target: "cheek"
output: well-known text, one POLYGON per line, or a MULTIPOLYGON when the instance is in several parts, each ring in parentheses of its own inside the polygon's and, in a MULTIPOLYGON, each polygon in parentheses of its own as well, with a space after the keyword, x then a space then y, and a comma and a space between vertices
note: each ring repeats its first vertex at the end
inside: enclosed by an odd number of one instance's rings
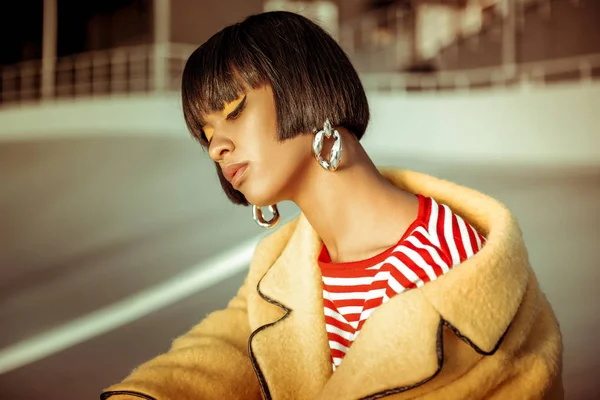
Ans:
POLYGON ((253 177, 244 191, 247 198, 252 204, 267 205, 279 202, 286 198, 288 189, 296 182, 299 171, 306 165, 307 152, 297 147, 297 144, 286 143, 282 144, 275 141, 261 144, 259 152, 262 154, 256 159, 253 177))
POLYGON ((300 172, 305 169, 312 159, 312 154, 311 143, 301 138, 295 138, 282 143, 276 143, 272 153, 270 163, 273 170, 277 171, 274 175, 285 182, 295 179, 296 175, 300 172))

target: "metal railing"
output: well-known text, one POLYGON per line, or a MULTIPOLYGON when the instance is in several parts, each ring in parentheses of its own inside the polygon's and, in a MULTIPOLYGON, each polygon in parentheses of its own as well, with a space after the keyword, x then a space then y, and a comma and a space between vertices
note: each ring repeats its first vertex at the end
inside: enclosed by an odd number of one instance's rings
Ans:
MULTIPOLYGON (((440 58, 446 51, 452 55, 457 53, 460 47, 467 47, 470 53, 480 48, 480 35, 490 30, 496 34, 499 40, 508 43, 514 42, 516 35, 524 27, 526 10, 533 7, 539 9, 539 13, 549 13, 552 7, 552 0, 512 0, 515 8, 511 11, 503 6, 504 0, 499 0, 489 7, 495 11, 492 20, 487 20, 481 15, 467 24, 467 7, 462 9, 460 26, 454 26, 448 31, 433 28, 426 36, 432 35, 433 39, 425 46, 422 39, 425 35, 416 28, 418 12, 399 3, 394 4, 362 13, 353 19, 344 22, 340 29, 340 43, 353 61, 361 73, 371 73, 405 71, 417 66, 428 65, 434 68, 440 64, 440 58), (512 25, 508 14, 512 15, 517 23, 512 25), (513 35, 503 36, 503 32, 513 31, 513 35)), ((503 54, 498 54, 499 57, 508 57, 502 62, 511 63, 517 57, 515 43, 503 54)), ((448 7, 447 15, 449 18, 453 11, 448 7)), ((575 5, 585 0, 573 1, 575 5)), ((454 14, 454 19, 460 14, 454 14)))
POLYGON ((588 84, 595 80, 600 80, 600 54, 594 54, 567 58, 517 64, 509 68, 501 66, 453 71, 429 73, 425 74, 411 73, 368 73, 360 75, 366 89, 370 90, 400 92, 421 91, 466 90, 486 89, 513 86, 529 87, 534 86, 542 86, 562 82, 579 82, 583 84, 588 84))
MULTIPOLYGON (((151 45, 118 48, 102 51, 84 53, 57 59, 53 73, 51 96, 42 97, 42 62, 30 61, 0 68, 0 107, 15 106, 73 98, 119 96, 141 93, 174 92, 180 89, 181 73, 186 60, 194 49, 193 45, 170 44, 165 52, 151 45), (159 62, 164 62, 161 69, 166 76, 158 76, 155 72, 159 62), (164 82, 164 87, 158 87, 156 82, 164 82)), ((587 83, 600 78, 600 54, 521 64, 508 71, 504 66, 427 74, 405 73, 366 73, 361 75, 365 88, 369 90, 401 92, 449 90, 466 90, 501 87, 516 85, 540 85, 569 80, 587 83)))
POLYGON ((181 73, 185 62, 196 46, 177 44, 169 44, 165 49, 155 45, 143 45, 116 48, 107 50, 82 53, 57 59, 50 79, 51 85, 50 96, 42 96, 42 62, 38 60, 0 67, 0 106, 46 101, 69 98, 92 97, 156 92, 164 90, 171 91, 179 90, 181 73), (166 76, 157 76, 157 67, 160 63, 164 63, 162 70, 166 76), (161 81, 167 82, 163 88, 159 88, 157 83, 161 81))

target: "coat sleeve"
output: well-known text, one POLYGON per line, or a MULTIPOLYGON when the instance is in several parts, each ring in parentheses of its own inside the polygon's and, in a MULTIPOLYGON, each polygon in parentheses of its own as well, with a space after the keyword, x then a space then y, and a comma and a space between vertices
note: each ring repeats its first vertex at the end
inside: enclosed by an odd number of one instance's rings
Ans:
POLYGON ((174 341, 169 351, 143 364, 134 370, 124 381, 105 390, 101 395, 102 400, 144 400, 239 399, 261 399, 260 388, 248 354, 248 342, 250 331, 247 309, 247 297, 250 287, 247 279, 236 295, 229 303, 226 309, 213 312, 188 332, 174 341))

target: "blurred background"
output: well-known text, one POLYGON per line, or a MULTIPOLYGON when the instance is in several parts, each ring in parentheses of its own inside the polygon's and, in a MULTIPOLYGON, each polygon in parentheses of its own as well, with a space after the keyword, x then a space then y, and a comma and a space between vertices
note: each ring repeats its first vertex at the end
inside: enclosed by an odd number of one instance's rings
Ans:
MULTIPOLYGON (((363 143, 377 163, 419 170, 481 190, 505 202, 516 213, 522 227, 534 269, 559 318, 564 338, 564 378, 568 399, 600 399, 599 295, 600 263, 600 0, 376 0, 294 1, 233 0, 26 0, 3 3, 0 10, 0 400, 97 399, 103 388, 122 379, 133 367, 168 349, 170 342, 213 310, 223 307, 244 279, 254 245, 263 232, 252 220, 251 209, 228 204, 207 154, 191 139, 184 126, 178 93, 182 68, 191 51, 221 28, 262 10, 287 9, 310 17, 334 35, 355 64, 367 89, 373 118, 363 143)), ((287 203, 280 210, 287 220, 299 211, 287 203)))

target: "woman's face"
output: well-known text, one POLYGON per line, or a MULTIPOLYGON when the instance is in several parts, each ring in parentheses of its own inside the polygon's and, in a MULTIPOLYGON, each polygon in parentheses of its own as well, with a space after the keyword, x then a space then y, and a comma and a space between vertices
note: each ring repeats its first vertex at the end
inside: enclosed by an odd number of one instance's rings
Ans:
POLYGON ((209 156, 219 164, 225 176, 237 190, 241 191, 252 205, 265 206, 285 200, 293 199, 294 193, 301 185, 311 163, 312 155, 311 148, 312 136, 304 134, 282 142, 277 140, 277 123, 275 103, 271 87, 268 85, 257 89, 247 88, 237 99, 230 103, 226 103, 221 111, 210 114, 205 118, 206 124, 202 127, 209 143, 209 156))

